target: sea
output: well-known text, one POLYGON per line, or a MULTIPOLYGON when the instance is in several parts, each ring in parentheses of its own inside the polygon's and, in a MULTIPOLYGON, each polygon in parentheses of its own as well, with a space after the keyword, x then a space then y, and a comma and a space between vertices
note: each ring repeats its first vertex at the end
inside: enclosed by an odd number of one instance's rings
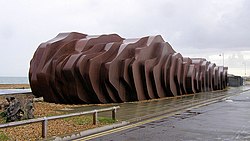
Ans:
POLYGON ((0 84, 29 84, 29 82, 28 77, 0 77, 0 84))
MULTIPOLYGON (((29 84, 29 82, 28 77, 0 77, 0 84, 29 84)), ((0 95, 7 94, 25 93, 31 92, 31 89, 0 89, 0 95)))

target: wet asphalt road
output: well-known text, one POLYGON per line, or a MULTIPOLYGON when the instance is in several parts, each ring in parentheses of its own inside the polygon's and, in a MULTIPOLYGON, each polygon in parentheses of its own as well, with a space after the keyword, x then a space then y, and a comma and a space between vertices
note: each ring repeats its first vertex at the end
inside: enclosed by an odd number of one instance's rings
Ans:
POLYGON ((95 141, 154 141, 202 141, 227 141, 240 140, 238 141, 250 140, 250 91, 247 91, 238 95, 232 96, 219 102, 213 104, 198 108, 190 110, 180 114, 165 118, 122 131, 104 136, 97 138, 91 140, 95 141))

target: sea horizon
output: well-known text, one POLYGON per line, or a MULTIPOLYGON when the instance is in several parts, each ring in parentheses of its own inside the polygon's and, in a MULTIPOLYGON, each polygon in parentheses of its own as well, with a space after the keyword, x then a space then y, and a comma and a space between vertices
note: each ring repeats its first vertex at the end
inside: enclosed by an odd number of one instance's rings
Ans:
POLYGON ((29 82, 28 77, 21 77, 9 76, 11 77, 7 76, 0 76, 0 84, 29 84, 29 82))

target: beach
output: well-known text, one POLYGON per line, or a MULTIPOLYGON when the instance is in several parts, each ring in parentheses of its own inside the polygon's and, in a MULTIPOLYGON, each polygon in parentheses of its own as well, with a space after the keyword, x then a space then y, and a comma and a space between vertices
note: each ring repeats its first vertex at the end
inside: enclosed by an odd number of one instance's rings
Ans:
POLYGON ((30 85, 28 84, 0 84, 0 89, 29 89, 30 87, 30 85))

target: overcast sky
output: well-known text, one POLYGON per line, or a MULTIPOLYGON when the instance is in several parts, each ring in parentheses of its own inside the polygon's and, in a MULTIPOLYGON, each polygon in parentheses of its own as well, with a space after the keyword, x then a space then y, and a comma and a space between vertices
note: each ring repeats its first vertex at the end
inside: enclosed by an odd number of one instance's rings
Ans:
POLYGON ((250 75, 250 0, 39 0, 0 0, 1 9, 0 10, 0 70, 0 76, 27 76, 29 67, 29 63, 35 51, 40 43, 47 41, 55 37, 58 33, 74 31, 89 34, 101 34, 116 33, 125 38, 133 38, 151 35, 162 35, 165 41, 169 42, 176 51, 187 57, 204 57, 212 62, 214 62, 218 65, 222 65, 223 57, 218 55, 224 53, 224 64, 229 66, 229 73, 233 73, 237 75, 245 75, 245 68, 247 68, 247 75, 250 75))

